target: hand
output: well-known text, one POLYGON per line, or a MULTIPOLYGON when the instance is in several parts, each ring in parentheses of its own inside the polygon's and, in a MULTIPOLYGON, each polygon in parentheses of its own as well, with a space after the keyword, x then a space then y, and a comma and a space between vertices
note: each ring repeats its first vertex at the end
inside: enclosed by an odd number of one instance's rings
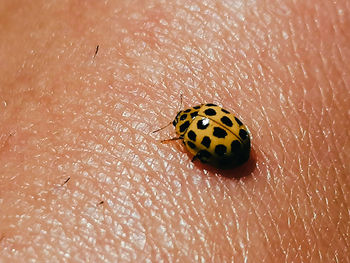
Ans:
POLYGON ((1 261, 95 261, 168 262, 244 262, 344 262, 348 260, 347 250, 349 242, 349 81, 349 5, 344 1, 208 1, 180 1, 58 1, 50 2, 37 0, 33 2, 7 1, 1 5, 0 50, 0 223, 1 261), (177 113, 180 92, 184 97, 185 108, 204 102, 218 103, 240 116, 252 133, 252 156, 247 164, 231 171, 221 171, 192 161, 180 141, 164 145, 157 140, 175 136, 172 126, 153 136, 152 131, 171 121, 177 113))

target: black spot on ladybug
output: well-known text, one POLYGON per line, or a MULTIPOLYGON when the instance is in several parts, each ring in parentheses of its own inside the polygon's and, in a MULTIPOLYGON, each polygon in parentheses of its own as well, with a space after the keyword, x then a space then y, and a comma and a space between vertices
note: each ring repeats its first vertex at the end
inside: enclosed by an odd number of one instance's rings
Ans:
POLYGON ((185 120, 187 118, 187 114, 182 114, 180 118, 181 121, 185 120))
POLYGON ((190 141, 187 141, 187 144, 190 148, 195 149, 196 147, 194 143, 190 141))
POLYGON ((227 147, 224 145, 220 144, 216 146, 215 149, 215 153, 219 155, 219 156, 223 156, 227 151, 227 147))
POLYGON ((214 130, 213 135, 218 138, 225 138, 227 136, 227 132, 223 129, 219 127, 214 127, 214 130))
POLYGON ((190 130, 188 133, 188 138, 193 141, 196 141, 196 133, 194 131, 190 130))
POLYGON ((191 111, 191 109, 187 109, 184 111, 183 112, 187 113, 191 111))
POLYGON ((202 140, 201 144, 206 147, 209 148, 211 143, 211 141, 210 137, 206 136, 202 139, 202 140))
POLYGON ((232 121, 226 116, 225 116, 221 118, 221 122, 227 126, 230 127, 234 126, 233 125, 232 121))
POLYGON ((236 116, 235 119, 239 126, 242 126, 243 124, 236 116))
POLYGON ((193 109, 200 109, 201 106, 199 104, 198 106, 194 106, 193 109))
POLYGON ((240 129, 239 134, 239 136, 243 139, 241 140, 245 140, 246 139, 248 134, 247 134, 246 130, 242 129, 240 129))
POLYGON ((222 108, 221 107, 221 111, 227 114, 230 114, 230 112, 222 108))
POLYGON ((206 129, 209 125, 209 120, 208 118, 204 118, 200 120, 197 122, 197 128, 201 130, 202 130, 206 129))
POLYGON ((201 150, 197 153, 196 157, 197 156, 200 161, 204 163, 209 162, 207 161, 211 158, 211 154, 206 150, 201 150))
POLYGON ((241 149, 241 145, 239 141, 238 140, 234 140, 233 142, 232 140, 231 147, 231 151, 234 153, 239 153, 241 149))
POLYGON ((198 111, 194 111, 196 112, 193 112, 190 114, 192 119, 198 115, 198 111))
POLYGON ((172 123, 174 127, 175 125, 176 127, 177 122, 175 119, 172 123))
POLYGON ((205 106, 211 107, 214 106, 218 106, 216 104, 208 103, 210 104, 206 104, 205 106))
POLYGON ((181 133, 185 132, 188 128, 190 124, 190 123, 191 122, 188 121, 184 122, 184 123, 180 125, 180 133, 181 133))
POLYGON ((206 115, 211 116, 215 116, 216 115, 216 111, 214 109, 208 108, 210 109, 206 109, 204 112, 206 115))

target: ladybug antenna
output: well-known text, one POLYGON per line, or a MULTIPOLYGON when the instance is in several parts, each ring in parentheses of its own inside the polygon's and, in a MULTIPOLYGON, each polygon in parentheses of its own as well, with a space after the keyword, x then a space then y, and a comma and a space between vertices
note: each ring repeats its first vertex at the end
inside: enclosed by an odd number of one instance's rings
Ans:
POLYGON ((179 107, 178 112, 181 110, 183 102, 183 95, 181 92, 180 97, 180 103, 179 107))
MULTIPOLYGON (((159 132, 160 131, 164 129, 173 123, 173 121, 172 121, 166 125, 165 126, 158 129, 152 132, 153 133, 159 132)), ((181 92, 180 97, 180 101, 179 108, 178 112, 181 110, 183 101, 183 95, 181 92)))
POLYGON ((160 131, 164 129, 173 123, 171 122, 169 123, 163 127, 160 128, 152 132, 153 133, 159 132, 160 131))

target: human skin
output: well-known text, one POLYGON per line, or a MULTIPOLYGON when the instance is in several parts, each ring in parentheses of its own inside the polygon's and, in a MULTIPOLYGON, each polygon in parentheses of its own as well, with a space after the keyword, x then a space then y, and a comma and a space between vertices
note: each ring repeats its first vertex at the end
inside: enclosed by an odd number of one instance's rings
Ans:
POLYGON ((349 150, 350 24, 349 1, 196 1, 43 1, 8 1, 0 3, 0 262, 42 261, 66 261, 75 262, 97 261, 126 262, 349 262, 349 150), (252 152, 250 160, 242 166, 231 170, 221 170, 193 161, 180 141, 161 145, 159 140, 176 136, 172 125, 157 133, 151 132, 173 120, 179 108, 181 94, 183 94, 183 108, 206 102, 214 102, 237 114, 250 129, 252 140, 252 152))

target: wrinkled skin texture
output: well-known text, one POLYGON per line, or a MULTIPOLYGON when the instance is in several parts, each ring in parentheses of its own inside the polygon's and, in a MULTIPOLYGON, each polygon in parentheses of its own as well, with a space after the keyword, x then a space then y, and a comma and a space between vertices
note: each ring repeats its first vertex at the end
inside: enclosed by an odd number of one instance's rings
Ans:
POLYGON ((227 1, 60 1, 4 1, 0 5, 0 261, 9 261, 110 261, 129 262, 161 261, 250 262, 344 262, 349 260, 349 154, 350 22, 349 1, 227 1), (175 136, 173 128, 169 127, 156 134, 150 133, 172 120, 178 110, 180 93, 184 94, 184 108, 205 102, 217 103, 237 114, 251 131, 253 152, 250 161, 240 168, 225 172, 191 161, 180 141, 162 145, 159 140, 175 136), (100 49, 94 59, 94 52, 98 44, 100 49))

